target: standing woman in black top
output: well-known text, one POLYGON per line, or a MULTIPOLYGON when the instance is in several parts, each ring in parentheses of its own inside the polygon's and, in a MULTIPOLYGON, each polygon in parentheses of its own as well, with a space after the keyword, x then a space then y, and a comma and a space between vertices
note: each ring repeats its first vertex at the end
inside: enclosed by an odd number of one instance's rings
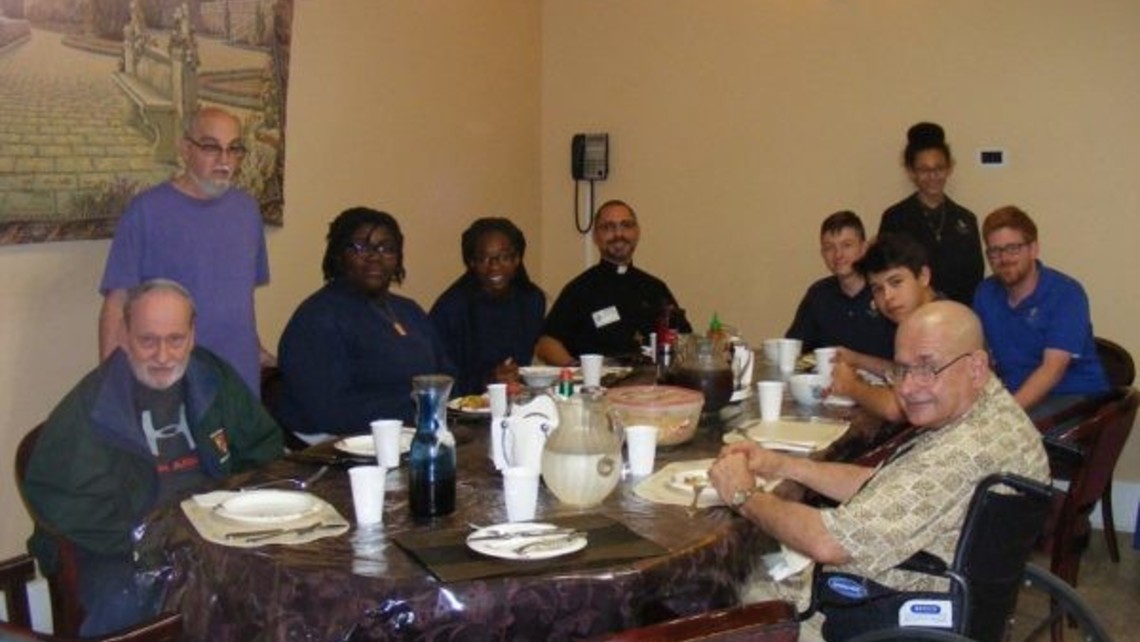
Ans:
POLYGON ((945 193, 946 181, 953 172, 954 162, 942 127, 934 123, 923 122, 913 125, 907 132, 908 143, 904 152, 904 166, 917 190, 912 195, 887 209, 882 216, 879 232, 905 233, 910 235, 926 248, 932 268, 932 287, 948 298, 970 306, 975 288, 983 278, 984 266, 977 220, 974 214, 951 200, 945 193))

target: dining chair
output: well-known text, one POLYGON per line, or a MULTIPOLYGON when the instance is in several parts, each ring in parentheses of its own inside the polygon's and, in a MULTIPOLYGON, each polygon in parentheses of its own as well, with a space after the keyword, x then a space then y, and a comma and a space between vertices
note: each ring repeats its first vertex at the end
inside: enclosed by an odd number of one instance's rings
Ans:
POLYGON ((23 483, 29 462, 43 427, 42 423, 31 430, 18 444, 15 465, 16 484, 19 489, 27 511, 39 528, 52 536, 58 552, 58 568, 53 572, 46 572, 41 568, 48 585, 54 631, 58 634, 66 636, 77 636, 84 614, 79 597, 79 580, 77 552, 74 544, 60 533, 53 533, 52 528, 41 520, 25 496, 23 483))
MULTIPOLYGON (((1095 341, 1098 355, 1110 383, 1113 387, 1120 388, 1132 387, 1136 374, 1134 361, 1129 352, 1119 344, 1102 337, 1096 337, 1095 341)), ((1103 528, 1111 561, 1119 564, 1120 558, 1112 506, 1112 496, 1113 480, 1111 474, 1101 498, 1101 512, 1103 528)))
POLYGON ((1089 516, 1096 504, 1110 488, 1113 470, 1134 423, 1140 401, 1140 393, 1132 387, 1121 391, 1118 397, 1107 402, 1093 415, 1064 432, 1047 435, 1044 440, 1054 478, 1070 480, 1068 490, 1056 499, 1045 532, 1044 548, 1051 555, 1051 571, 1076 587, 1081 555, 1088 542, 1091 531, 1089 516))
POLYGON ((1128 351, 1120 345, 1106 338, 1096 337, 1095 342, 1098 355, 1110 384, 1115 387, 1128 387, 1133 385, 1136 374, 1135 365, 1132 357, 1128 351))
MULTIPOLYGON (((27 585, 35 576, 34 559, 25 554, 0 561, 0 590, 4 591, 8 619, 0 622, 0 640, 19 642, 69 642, 81 640, 74 634, 51 635, 33 631, 27 585)), ((117 633, 95 638, 81 638, 85 640, 100 642, 174 642, 180 639, 182 631, 182 619, 179 613, 166 613, 117 633)))
POLYGON ((301 439, 284 425, 278 418, 275 412, 278 404, 283 393, 285 384, 283 374, 280 368, 276 366, 263 366, 260 371, 260 394, 261 402, 279 426, 283 436, 285 446, 289 451, 296 452, 308 448, 310 444, 301 439))
POLYGON ((0 591, 4 592, 7 617, 7 621, 13 624, 27 627, 31 627, 30 606, 27 585, 35 577, 35 570, 34 559, 28 555, 24 554, 10 559, 0 561, 0 591))
POLYGON ((15 642, 178 642, 182 636, 182 615, 175 613, 168 613, 116 633, 103 636, 82 638, 42 633, 25 626, 20 626, 10 622, 0 622, 0 640, 15 642))
POLYGON ((717 610, 614 633, 595 639, 600 642, 794 642, 798 639, 799 627, 793 605, 782 601, 766 601, 748 605, 717 610))

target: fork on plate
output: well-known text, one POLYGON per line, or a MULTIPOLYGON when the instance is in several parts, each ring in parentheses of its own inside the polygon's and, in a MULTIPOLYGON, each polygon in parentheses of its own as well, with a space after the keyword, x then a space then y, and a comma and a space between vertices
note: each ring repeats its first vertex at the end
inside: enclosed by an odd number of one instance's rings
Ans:
POLYGON ((239 492, 262 489, 280 485, 291 485, 298 490, 306 490, 327 473, 330 467, 329 465, 323 465, 315 472, 304 479, 288 478, 273 480, 239 488, 239 492))

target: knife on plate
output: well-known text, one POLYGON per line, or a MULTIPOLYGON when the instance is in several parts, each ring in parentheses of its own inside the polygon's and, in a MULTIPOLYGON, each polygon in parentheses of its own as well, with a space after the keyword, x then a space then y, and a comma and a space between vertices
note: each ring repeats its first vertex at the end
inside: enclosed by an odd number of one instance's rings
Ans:
POLYGON ((320 522, 300 527, 268 529, 256 531, 247 531, 225 534, 226 539, 241 539, 248 543, 269 539, 282 535, 305 535, 313 532, 336 529, 346 526, 346 524, 340 523, 327 523, 320 522))
POLYGON ((554 529, 534 529, 530 530, 501 532, 496 531, 478 535, 472 535, 467 538, 466 542, 489 541, 503 541, 522 538, 532 538, 552 536, 568 536, 581 532, 577 530, 569 528, 558 528, 554 529))

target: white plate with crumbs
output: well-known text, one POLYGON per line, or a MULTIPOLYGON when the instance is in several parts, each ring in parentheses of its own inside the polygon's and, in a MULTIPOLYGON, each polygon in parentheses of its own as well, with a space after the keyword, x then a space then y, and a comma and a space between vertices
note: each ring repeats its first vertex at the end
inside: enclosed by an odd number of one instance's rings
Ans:
POLYGON ((681 471, 672 475, 667 485, 672 489, 679 491, 691 497, 693 494, 696 486, 703 484, 704 488, 701 492, 701 498, 711 500, 717 498, 717 491, 711 484, 707 469, 694 469, 681 471))
POLYGON ((488 394, 481 395, 468 395, 451 399, 447 404, 448 409, 456 412, 479 415, 490 415, 490 403, 488 394))
MULTIPOLYGON (((345 453, 361 457, 370 458, 376 457, 375 441, 371 434, 353 436, 340 439, 332 445, 335 449, 345 453)), ((402 455, 410 450, 411 443, 415 433, 415 428, 406 426, 401 429, 400 440, 400 451, 402 455)))
POLYGON ((245 491, 218 504, 214 509, 216 515, 231 521, 252 524, 274 524, 295 521, 312 515, 319 511, 321 504, 315 496, 306 492, 267 489, 259 490, 245 491))

